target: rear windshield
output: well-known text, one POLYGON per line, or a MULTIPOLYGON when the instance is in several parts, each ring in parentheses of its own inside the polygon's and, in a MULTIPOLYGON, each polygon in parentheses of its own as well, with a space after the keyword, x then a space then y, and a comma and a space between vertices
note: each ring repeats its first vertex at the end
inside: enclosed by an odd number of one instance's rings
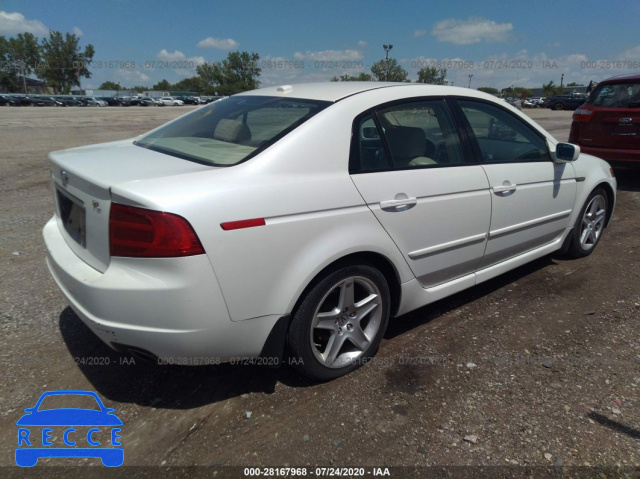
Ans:
POLYGON ((588 102, 596 106, 612 108, 619 108, 640 107, 640 82, 635 83, 627 83, 599 85, 592 94, 588 102))
POLYGON ((330 102, 274 97, 248 96, 236 96, 214 102, 191 113, 149 134, 136 142, 138 146, 200 163, 216 166, 232 166, 250 158, 269 146, 328 106, 330 102))

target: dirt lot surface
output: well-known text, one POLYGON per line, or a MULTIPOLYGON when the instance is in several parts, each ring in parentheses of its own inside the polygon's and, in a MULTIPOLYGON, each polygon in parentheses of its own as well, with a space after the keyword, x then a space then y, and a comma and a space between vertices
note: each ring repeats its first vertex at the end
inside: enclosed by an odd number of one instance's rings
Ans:
MULTIPOLYGON (((150 475, 206 475, 249 477, 244 470, 226 466, 307 466, 307 475, 319 475, 315 467, 362 466, 369 477, 376 467, 409 466, 474 466, 456 469, 420 469, 414 474, 425 477, 514 477, 526 470, 527 478, 557 471, 555 477, 640 477, 640 173, 618 170, 618 201, 613 221, 593 255, 580 260, 544 258, 501 277, 392 321, 375 361, 355 373, 326 384, 312 384, 289 370, 248 366, 164 367, 120 356, 101 343, 72 312, 47 271, 41 230, 55 208, 49 182, 48 151, 136 136, 192 108, 1 108, 0 113, 0 364, 0 474, 22 475, 28 471, 14 466, 18 419, 44 391, 62 389, 95 390, 123 422, 122 435, 126 466, 159 466, 150 475), (169 468, 192 465, 216 467, 195 469, 169 468)), ((571 113, 536 109, 529 114, 561 140, 567 140, 571 113)), ((54 465, 97 465, 91 470, 99 475, 106 471, 97 460, 42 460, 30 473, 45 477, 62 474, 54 465)), ((409 477, 410 470, 390 469, 391 477, 409 477)))

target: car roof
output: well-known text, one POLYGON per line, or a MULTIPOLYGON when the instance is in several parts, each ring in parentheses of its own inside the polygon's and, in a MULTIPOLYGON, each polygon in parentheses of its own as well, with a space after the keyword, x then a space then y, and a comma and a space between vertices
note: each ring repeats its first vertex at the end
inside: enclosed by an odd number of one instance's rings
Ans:
POLYGON ((640 73, 634 73, 628 74, 620 75, 608 78, 598 83, 601 84, 627 82, 636 81, 640 81, 640 73))
POLYGON ((241 93, 234 96, 271 96, 336 102, 350 96, 372 90, 385 88, 402 89, 404 94, 405 89, 412 89, 411 94, 422 95, 460 95, 487 98, 487 94, 466 88, 416 83, 368 82, 327 82, 307 83, 273 86, 241 93))

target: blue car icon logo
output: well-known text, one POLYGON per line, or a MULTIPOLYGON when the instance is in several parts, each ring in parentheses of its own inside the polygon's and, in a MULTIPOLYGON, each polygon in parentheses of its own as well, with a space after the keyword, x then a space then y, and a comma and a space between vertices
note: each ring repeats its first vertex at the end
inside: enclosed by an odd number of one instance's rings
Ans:
POLYGON ((23 467, 34 467, 40 457, 61 458, 100 458, 105 467, 120 467, 124 461, 124 451, 120 443, 122 422, 114 413, 114 409, 105 407, 96 392, 76 390, 61 390, 43 393, 33 408, 24 409, 26 413, 15 423, 18 427, 18 446, 15 451, 15 460, 17 465, 23 467), (81 401, 83 407, 47 407, 50 403, 58 404, 70 404, 81 401))

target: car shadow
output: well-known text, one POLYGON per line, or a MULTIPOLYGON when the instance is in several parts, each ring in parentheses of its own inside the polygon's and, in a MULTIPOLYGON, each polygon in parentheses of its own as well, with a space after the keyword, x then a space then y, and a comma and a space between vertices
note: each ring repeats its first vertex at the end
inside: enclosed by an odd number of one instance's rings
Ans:
POLYGON ((617 182, 617 189, 623 191, 640 191, 640 168, 633 169, 629 168, 614 168, 614 170, 617 182))
POLYGON ((255 392, 270 394, 274 392, 276 383, 280 381, 292 387, 305 387, 315 383, 299 376, 287 366, 277 369, 264 366, 250 366, 225 364, 208 366, 186 366, 162 365, 121 354, 108 347, 87 327, 71 308, 67 307, 59 316, 59 326, 62 337, 77 366, 100 395, 116 402, 127 403, 170 409, 190 409, 255 392))
MULTIPOLYGON (((161 365, 129 356, 122 355, 108 347, 87 327, 71 308, 67 307, 59 316, 59 326, 64 341, 77 366, 94 387, 96 392, 113 401, 170 409, 190 409, 255 392, 269 394, 273 393, 278 382, 290 387, 310 387, 319 383, 302 376, 286 365, 286 357, 282 367, 248 366, 225 364, 209 366, 187 366, 161 365)), ((390 340, 466 304, 471 303, 543 268, 555 264, 553 257, 546 256, 466 290, 406 314, 396 320, 390 322, 384 338, 390 340)))
POLYGON ((556 264, 553 256, 545 256, 480 284, 425 306, 401 316, 394 320, 389 322, 384 338, 388 340, 403 334, 421 325, 426 324, 434 319, 475 301, 531 274, 541 269, 556 264))

